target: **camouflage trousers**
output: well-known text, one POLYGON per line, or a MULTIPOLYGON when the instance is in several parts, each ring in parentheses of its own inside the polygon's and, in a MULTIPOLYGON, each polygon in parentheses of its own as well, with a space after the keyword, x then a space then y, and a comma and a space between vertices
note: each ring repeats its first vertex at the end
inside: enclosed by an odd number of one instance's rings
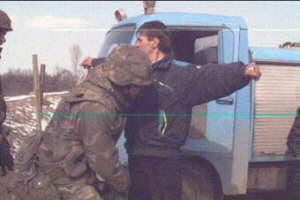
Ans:
POLYGON ((106 187, 106 191, 102 191, 101 194, 96 189, 93 185, 73 184, 66 186, 61 186, 57 187, 58 190, 61 195, 63 200, 128 200, 127 195, 127 194, 120 193, 115 191, 108 187, 106 187))
POLYGON ((15 160, 15 171, 10 171, 6 176, 0 177, 0 200, 104 200, 97 191, 94 187, 95 186, 82 183, 73 183, 58 185, 53 184, 51 177, 48 175, 43 173, 37 169, 35 161, 37 159, 33 158, 24 162, 19 162, 19 160, 15 160))
POLYGON ((57 187, 58 190, 61 195, 63 200, 103 200, 103 199, 93 186, 89 185, 73 184, 71 185, 57 187))
POLYGON ((47 200, 61 200, 60 196, 53 184, 51 184, 49 177, 41 175, 36 175, 33 177, 27 177, 21 176, 15 172, 11 172, 2 178, 1 176, 0 200, 42 200, 40 199, 47 200))
POLYGON ((14 160, 15 167, 14 171, 10 171, 6 176, 0 177, 0 200, 127 200, 127 195, 120 194, 111 189, 110 187, 106 187, 103 191, 103 195, 100 195, 99 189, 97 186, 81 183, 72 183, 60 185, 54 185, 51 180, 50 176, 43 173, 39 170, 41 166, 37 167, 39 163, 36 162, 36 157, 35 153, 39 142, 39 136, 35 136, 25 142, 14 160))
POLYGON ((25 179, 17 174, 13 172, 9 172, 6 176, 0 178, 0 200, 127 200, 127 193, 125 194, 114 191, 111 187, 107 187, 100 193, 99 187, 92 185, 77 183, 65 185, 53 185, 50 181, 49 177, 44 175, 37 175, 29 181, 25 179))
POLYGON ((9 183, 9 186, 5 186, 1 181, 0 192, 0 200, 104 200, 92 185, 74 184, 67 185, 61 186, 55 186, 49 182, 48 178, 44 176, 38 176, 26 183, 24 180, 19 180, 14 183, 9 183))

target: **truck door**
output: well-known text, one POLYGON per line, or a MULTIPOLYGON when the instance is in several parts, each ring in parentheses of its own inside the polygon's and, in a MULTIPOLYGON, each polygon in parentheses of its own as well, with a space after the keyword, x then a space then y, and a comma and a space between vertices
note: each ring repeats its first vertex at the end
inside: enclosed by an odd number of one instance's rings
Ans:
MULTIPOLYGON (((208 103, 207 108, 207 133, 206 135, 208 143, 211 143, 210 148, 205 151, 223 153, 227 154, 232 151, 233 141, 234 124, 235 114, 235 93, 234 93, 226 97, 208 103)), ((234 38, 233 32, 227 29, 219 31, 218 46, 218 64, 224 64, 233 62, 238 60, 234 56, 235 43, 234 38)))
MULTIPOLYGON (((183 149, 187 149, 198 152, 206 152, 228 154, 232 151, 233 142, 233 138, 235 102, 235 95, 234 93, 228 96, 193 108, 193 113, 190 131, 190 137, 183 149)), ((238 59, 234 57, 234 46, 235 44, 233 32, 228 30, 219 30, 215 36, 201 37, 195 40, 195 55, 198 57, 195 64, 206 64, 212 62, 218 62, 219 64, 230 63, 238 59)))
MULTIPOLYGON (((190 131, 190 137, 182 149, 185 154, 190 154, 197 155, 207 160, 214 166, 221 178, 224 193, 228 195, 232 194, 245 193, 247 188, 248 146, 249 131, 243 131, 249 129, 249 118, 239 115, 243 112, 248 113, 249 101, 249 87, 240 90, 226 97, 210 102, 206 105, 197 106, 193 108, 193 114, 190 131), (236 112, 241 113, 236 117, 236 112)), ((224 64, 234 62, 241 60, 245 63, 248 61, 242 58, 241 50, 247 52, 248 45, 247 41, 247 37, 240 38, 239 26, 235 29, 223 29, 218 31, 217 36, 217 60, 219 64, 224 64), (242 49, 240 44, 245 45, 242 49)), ((201 37, 199 43, 206 38, 201 37)), ((208 51, 210 47, 200 51, 208 51)), ((202 57, 208 54, 204 52, 202 57)), ((213 43, 210 40, 209 44, 213 43)))

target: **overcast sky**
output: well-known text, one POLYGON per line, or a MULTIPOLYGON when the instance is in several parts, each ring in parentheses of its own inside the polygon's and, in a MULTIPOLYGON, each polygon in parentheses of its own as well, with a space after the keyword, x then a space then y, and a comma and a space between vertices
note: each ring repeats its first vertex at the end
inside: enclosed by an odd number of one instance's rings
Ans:
MULTIPOLYGON (((103 41, 105 34, 112 25, 116 23, 114 16, 114 11, 119 8, 124 9, 129 17, 137 15, 143 14, 143 5, 141 1, 129 1, 111 2, 107 1, 89 2, 72 1, 68 2, 49 2, 45 1, 33 2, 20 2, 0 1, 0 9, 5 11, 12 18, 14 31, 7 34, 7 41, 3 46, 2 60, 0 62, 0 73, 2 74, 12 68, 32 69, 32 54, 38 54, 39 58, 39 63, 44 63, 47 67, 47 72, 54 73, 56 65, 71 70, 71 63, 69 50, 73 43, 80 45, 83 54, 83 58, 89 55, 93 57, 97 55, 103 41)), ((281 44, 287 41, 300 42, 300 2, 288 2, 280 1, 266 2, 262 1, 258 2, 214 2, 194 1, 190 2, 180 1, 157 1, 156 6, 156 12, 184 12, 201 13, 221 15, 240 16, 244 18, 247 24, 249 31, 249 46, 258 46, 277 47, 281 44)))

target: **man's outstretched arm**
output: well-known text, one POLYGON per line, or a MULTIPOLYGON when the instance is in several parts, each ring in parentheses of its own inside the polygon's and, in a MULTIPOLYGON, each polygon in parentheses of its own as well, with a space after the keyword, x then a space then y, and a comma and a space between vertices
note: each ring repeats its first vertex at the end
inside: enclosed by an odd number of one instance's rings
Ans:
POLYGON ((216 99, 227 96, 239 89, 240 89, 247 85, 251 79, 259 79, 261 73, 259 67, 252 63, 245 65, 241 62, 235 62, 237 63, 225 64, 211 64, 200 66, 190 65, 188 68, 188 76, 190 76, 188 80, 189 82, 185 91, 184 100, 184 104, 192 106, 201 104, 216 99))

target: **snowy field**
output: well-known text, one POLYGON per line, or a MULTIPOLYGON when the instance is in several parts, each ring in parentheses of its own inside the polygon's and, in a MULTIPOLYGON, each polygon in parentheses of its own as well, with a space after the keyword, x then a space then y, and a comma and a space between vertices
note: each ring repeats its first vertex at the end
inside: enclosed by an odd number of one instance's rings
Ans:
MULTIPOLYGON (((29 94, 30 95, 25 95, 9 97, 4 97, 7 105, 7 117, 4 123, 6 126, 10 127, 11 132, 8 138, 11 145, 11 152, 14 157, 20 146, 25 139, 34 135, 35 134, 37 125, 36 120, 35 95, 29 94)), ((53 113, 63 95, 69 93, 65 90, 64 92, 44 93, 43 108, 42 112, 46 114, 53 113)), ((47 116, 43 116, 41 123, 42 127, 42 130, 44 130, 49 122, 51 118, 47 116)))

